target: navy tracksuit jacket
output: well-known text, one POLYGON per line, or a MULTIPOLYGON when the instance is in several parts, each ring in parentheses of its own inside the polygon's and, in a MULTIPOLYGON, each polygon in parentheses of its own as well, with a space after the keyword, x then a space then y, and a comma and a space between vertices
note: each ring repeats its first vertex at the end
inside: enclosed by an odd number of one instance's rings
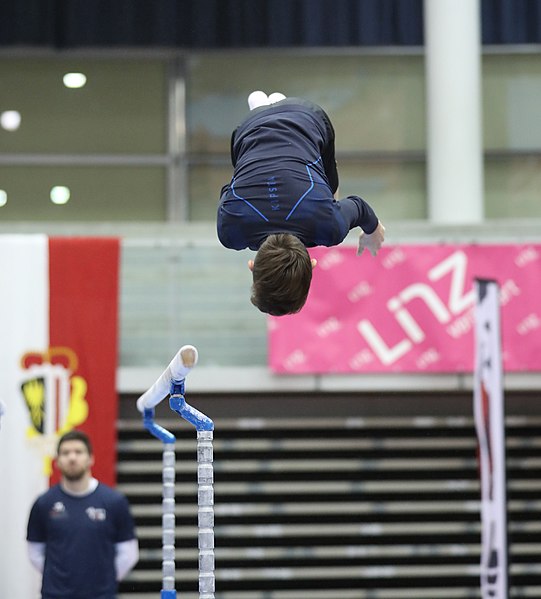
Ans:
POLYGON ((238 250, 248 248, 256 251, 270 234, 284 232, 293 234, 301 240, 306 247, 338 245, 351 229, 360 226, 367 235, 376 229, 379 220, 372 209, 361 197, 351 196, 336 202, 333 197, 339 185, 334 152, 334 130, 326 113, 316 104, 297 98, 288 98, 275 104, 254 109, 245 121, 233 132, 231 142, 231 157, 234 170, 232 181, 222 189, 217 218, 218 237, 225 247, 238 250))

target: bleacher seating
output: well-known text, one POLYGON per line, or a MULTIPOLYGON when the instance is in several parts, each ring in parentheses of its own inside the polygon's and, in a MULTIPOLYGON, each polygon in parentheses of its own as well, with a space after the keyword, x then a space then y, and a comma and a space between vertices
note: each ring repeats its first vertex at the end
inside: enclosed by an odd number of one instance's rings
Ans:
MULTIPOLYGON (((217 418, 214 445, 215 487, 216 599, 446 599, 479 597, 480 516, 475 432, 470 416, 426 417, 388 414, 363 417, 217 418)), ((541 597, 541 498, 541 417, 511 416, 507 420, 507 445, 511 579, 511 598, 541 597)), ((161 443, 149 437, 138 420, 124 419, 119 422, 119 488, 128 495, 136 518, 141 548, 141 561, 121 588, 121 599, 156 598, 161 587, 161 443)), ((162 423, 177 435, 177 547, 176 554, 177 590, 184 599, 197 599, 197 521, 195 431, 183 422, 168 416, 162 423)))

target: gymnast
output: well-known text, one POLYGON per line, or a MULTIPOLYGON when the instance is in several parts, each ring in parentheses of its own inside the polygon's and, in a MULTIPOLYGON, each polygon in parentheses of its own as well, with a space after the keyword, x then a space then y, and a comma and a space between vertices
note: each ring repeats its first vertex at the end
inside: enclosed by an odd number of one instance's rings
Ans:
POLYGON ((295 313, 301 310, 307 299, 316 260, 311 258, 306 247, 333 246, 342 242, 350 230, 357 226, 361 229, 357 253, 367 249, 374 256, 383 244, 385 229, 369 204, 358 196, 349 196, 337 202, 338 175, 335 157, 335 133, 329 117, 321 107, 305 99, 287 98, 278 92, 267 96, 263 91, 254 91, 248 98, 250 114, 234 131, 231 138, 231 158, 234 170, 231 182, 222 188, 217 217, 217 231, 220 242, 227 248, 238 250, 248 248, 257 252, 255 258, 247 262, 253 277, 251 302, 262 312, 277 316, 295 313))

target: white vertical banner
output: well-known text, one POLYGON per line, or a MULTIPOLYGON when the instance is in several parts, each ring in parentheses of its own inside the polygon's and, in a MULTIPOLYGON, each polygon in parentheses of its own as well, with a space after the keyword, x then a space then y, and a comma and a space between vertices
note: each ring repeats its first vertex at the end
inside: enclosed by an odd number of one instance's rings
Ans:
POLYGON ((481 594, 482 599, 508 599, 508 566, 507 511, 505 446, 505 414, 503 388, 499 287, 495 280, 475 279, 476 298, 475 315, 475 357, 474 394, 474 420, 478 439, 481 491, 481 549, 480 572, 481 594))
POLYGON ((0 237, 0 399, 5 405, 5 414, 2 418, 0 433, 0 597, 24 598, 33 599, 39 596, 40 577, 28 560, 26 546, 26 529, 29 512, 33 502, 48 486, 48 477, 44 470, 42 453, 29 433, 31 421, 28 407, 21 392, 21 386, 24 381, 24 372, 21 366, 21 358, 28 350, 47 348, 49 341, 49 327, 48 240, 44 235, 26 236, 9 235, 0 237))

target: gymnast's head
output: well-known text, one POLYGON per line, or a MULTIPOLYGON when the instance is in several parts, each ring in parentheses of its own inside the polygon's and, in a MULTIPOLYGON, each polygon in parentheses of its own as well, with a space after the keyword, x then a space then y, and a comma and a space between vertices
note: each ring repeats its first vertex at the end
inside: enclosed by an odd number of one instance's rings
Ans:
POLYGON ((316 264, 316 260, 311 258, 304 244, 296 237, 287 233, 271 234, 259 248, 254 261, 249 260, 249 267, 252 272, 253 280, 251 302, 262 312, 275 316, 280 316, 299 312, 306 302, 312 278, 312 271, 316 264))

